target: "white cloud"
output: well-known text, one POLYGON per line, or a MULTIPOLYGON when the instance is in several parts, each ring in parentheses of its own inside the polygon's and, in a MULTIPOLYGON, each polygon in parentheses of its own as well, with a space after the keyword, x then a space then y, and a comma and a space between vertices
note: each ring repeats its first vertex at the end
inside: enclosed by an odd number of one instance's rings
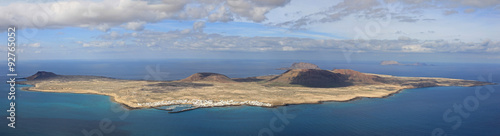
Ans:
POLYGON ((300 49, 288 46, 283 46, 282 49, 284 51, 293 51, 300 50, 300 49))
POLYGON ((123 41, 93 41, 89 42, 77 42, 83 47, 94 47, 107 48, 112 47, 121 46, 125 45, 125 42, 123 41))
POLYGON ((147 23, 143 21, 139 21, 137 22, 129 22, 123 25, 120 26, 122 27, 129 30, 141 31, 144 30, 144 25, 147 23))
POLYGON ((27 45, 30 47, 35 48, 39 48, 40 47, 40 43, 32 43, 27 45))
POLYGON ((213 13, 208 16, 208 20, 211 22, 221 21, 222 22, 226 22, 233 21, 233 18, 230 13, 226 8, 225 6, 221 6, 215 10, 214 13, 213 13))
MULTIPOLYGON (((326 50, 337 50, 353 48, 362 51, 401 52, 497 52, 499 43, 491 41, 487 43, 482 43, 484 38, 498 40, 498 12, 489 12, 489 10, 498 10, 500 2, 496 0, 463 1, 459 0, 432 1, 424 0, 404 0, 400 1, 392 0, 349 0, 327 1, 322 3, 293 1, 302 5, 292 5, 290 9, 291 0, 149 0, 145 1, 135 0, 104 0, 100 1, 88 0, 71 0, 67 1, 38 3, 12 2, 7 6, 0 6, 0 29, 13 24, 23 28, 45 28, 80 27, 104 31, 108 31, 115 27, 120 27, 130 30, 142 31, 135 33, 126 33, 110 32, 106 35, 99 36, 98 41, 84 42, 80 41, 75 43, 83 47, 100 47, 107 48, 128 45, 124 41, 148 47, 165 48, 207 50, 281 51, 326 50), (260 23, 283 27, 278 29, 309 29, 303 34, 316 35, 322 35, 316 39, 285 37, 256 37, 226 36, 218 34, 203 34, 206 23, 236 21, 260 23), (190 29, 167 32, 143 31, 146 24, 158 22, 163 20, 183 20, 196 21, 190 29), (349 40, 331 40, 331 37, 346 39, 352 39, 358 34, 353 28, 363 29, 363 34, 369 35, 369 24, 379 24, 388 19, 393 19, 390 25, 380 25, 380 32, 361 41, 349 40), (268 15, 276 9, 281 10, 280 14, 268 15), (372 40, 374 39, 398 39, 396 40, 372 40), (463 41, 447 41, 452 39, 459 39, 463 41), (479 13, 485 13, 481 16, 475 16, 479 13), (304 6, 308 8, 296 8, 304 6)), ((238 30, 248 30, 251 34, 253 28, 242 25, 245 29, 238 30)), ((269 27, 271 31, 280 34, 275 27, 269 27)), ((226 34, 235 34, 226 30, 226 34)))
POLYGON ((180 32, 182 34, 186 34, 191 32, 191 29, 185 29, 180 32))
POLYGON ((211 22, 219 21, 223 22, 232 21, 234 17, 246 19, 257 22, 260 22, 266 19, 265 14, 274 8, 286 5, 290 0, 271 0, 267 1, 257 0, 212 0, 208 1, 202 0, 167 0, 151 2, 147 1, 131 0, 122 0, 118 1, 112 0, 95 1, 85 0, 76 0, 72 1, 64 1, 40 3, 32 3, 20 2, 10 3, 9 5, 0 7, 0 28, 6 28, 10 25, 14 24, 22 28, 50 28, 73 27, 85 27, 98 30, 107 31, 111 28, 117 26, 132 30, 140 30, 144 29, 144 23, 156 22, 167 19, 186 20, 191 20, 208 18, 211 22))
POLYGON ((203 32, 203 30, 205 27, 205 22, 201 21, 197 22, 196 21, 193 25, 193 31, 198 32, 203 32))
POLYGON ((261 22, 265 20, 266 19, 265 14, 269 12, 270 10, 284 5, 290 2, 290 0, 227 0, 226 4, 227 4, 232 12, 238 14, 251 20, 257 22, 261 22))
POLYGON ((312 24, 334 22, 339 21, 349 16, 354 15, 359 17, 370 18, 386 18, 386 14, 394 14, 396 9, 400 5, 393 4, 389 4, 381 3, 376 0, 344 0, 322 11, 317 12, 306 15, 298 19, 284 22, 276 23, 276 25, 281 26, 287 26, 293 29, 302 29, 307 26, 312 24))
POLYGON ((432 52, 432 49, 424 47, 423 47, 420 45, 405 45, 401 47, 402 51, 405 52, 432 52))
POLYGON ((121 41, 127 39, 131 40, 131 43, 122 43, 121 45, 127 44, 148 47, 156 49, 181 50, 203 50, 234 51, 328 51, 341 52, 347 49, 357 52, 408 52, 431 53, 447 53, 462 52, 475 53, 500 52, 500 42, 496 42, 489 40, 478 42, 447 41, 443 40, 418 40, 403 36, 397 40, 345 40, 323 39, 300 38, 288 37, 253 37, 231 36, 226 36, 218 34, 194 33, 179 31, 162 32, 150 31, 143 31, 139 33, 123 33, 117 38, 111 38, 112 32, 101 37, 103 39, 95 43, 94 47, 110 47, 114 41, 121 41))
MULTIPOLYGON (((381 1, 377 0, 341 0, 340 2, 333 5, 326 9, 305 15, 299 18, 278 22, 269 22, 278 26, 287 27, 293 29, 304 29, 313 24, 337 22, 342 20, 350 16, 352 16, 356 18, 372 20, 384 20, 391 16, 393 20, 401 22, 413 22, 434 20, 436 19, 426 15, 424 13, 430 10, 439 10, 445 15, 457 14, 457 10, 462 10, 466 8, 463 13, 472 13, 479 9, 492 9, 496 7, 500 4, 500 1, 496 0, 445 0, 441 1, 419 0, 385 0, 381 1)), ((292 14, 298 11, 292 10, 288 13, 292 14)))
POLYGON ((496 0, 451 0, 449 1, 456 2, 461 5, 465 6, 469 6, 481 8, 491 7, 492 6, 499 5, 500 3, 500 1, 496 0))

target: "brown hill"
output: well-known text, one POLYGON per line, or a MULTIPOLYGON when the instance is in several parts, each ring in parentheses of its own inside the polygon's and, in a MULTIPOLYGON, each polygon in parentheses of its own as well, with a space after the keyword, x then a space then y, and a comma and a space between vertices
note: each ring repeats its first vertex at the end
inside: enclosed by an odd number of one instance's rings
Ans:
POLYGON ((348 86, 352 84, 347 82, 346 83, 347 78, 341 74, 335 73, 332 72, 327 70, 309 69, 293 69, 287 71, 280 75, 268 81, 268 84, 273 85, 283 86, 292 85, 299 85, 309 87, 337 87, 348 86))
POLYGON ((379 77, 374 75, 370 75, 359 72, 354 70, 348 69, 336 69, 331 72, 341 74, 347 77, 348 77, 348 82, 359 83, 365 84, 368 83, 377 83, 377 81, 381 78, 379 77))
POLYGON ((192 75, 184 79, 183 79, 179 81, 185 82, 202 81, 208 81, 223 82, 225 83, 230 82, 234 82, 233 80, 226 76, 221 74, 215 73, 196 73, 192 75))
POLYGON ((51 72, 39 71, 38 72, 31 76, 24 78, 29 81, 32 80, 40 80, 47 79, 59 76, 51 72))

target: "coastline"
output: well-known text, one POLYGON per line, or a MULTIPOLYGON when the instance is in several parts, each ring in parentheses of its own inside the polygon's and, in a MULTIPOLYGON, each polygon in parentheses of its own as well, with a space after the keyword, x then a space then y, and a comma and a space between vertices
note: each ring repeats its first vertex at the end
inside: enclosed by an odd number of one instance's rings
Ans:
MULTIPOLYGON (((364 98, 387 98, 391 96, 401 92, 407 89, 415 89, 413 88, 404 88, 384 95, 376 96, 356 96, 351 98, 343 99, 336 99, 320 101, 312 102, 293 103, 293 102, 289 103, 270 105, 272 106, 260 106, 244 104, 236 104, 217 106, 197 107, 189 108, 189 110, 187 110, 172 112, 171 111, 168 113, 177 113, 196 109, 201 108, 228 107, 247 106, 252 106, 266 108, 275 108, 283 106, 295 105, 310 104, 321 104, 325 102, 348 102, 353 101, 360 100, 364 98)), ((151 106, 131 106, 127 104, 123 101, 125 100, 118 99, 116 98, 120 96, 114 95, 101 93, 87 92, 60 92, 56 91, 44 90, 33 89, 33 87, 24 87, 20 90, 27 91, 41 92, 56 93, 62 93, 83 94, 100 95, 104 96, 108 96, 112 102, 122 105, 125 109, 129 110, 146 109, 152 108, 160 110, 165 110, 157 107, 169 106, 178 105, 182 105, 180 104, 170 104, 151 106)), ((193 104, 187 103, 184 104, 188 105, 192 105, 193 104)))
MULTIPOLYGON (((368 82, 352 82, 356 84, 340 87, 310 87, 293 85, 277 86, 263 82, 254 81, 248 82, 236 82, 222 75, 212 74, 226 82, 210 81, 157 81, 125 80, 96 76, 63 76, 52 74, 56 76, 50 78, 41 80, 23 81, 18 84, 26 84, 32 86, 20 88, 23 90, 30 91, 62 93, 69 93, 103 95, 109 96, 111 101, 123 105, 123 107, 129 110, 153 108, 162 110, 157 107, 177 105, 191 105, 191 108, 174 112, 179 112, 202 108, 238 106, 255 106, 267 108, 274 108, 282 106, 305 104, 320 104, 326 102, 346 102, 358 100, 364 98, 386 98, 401 92, 407 89, 442 86, 463 86, 468 87, 473 86, 495 84, 491 83, 459 79, 443 78, 419 77, 399 77, 387 75, 366 74, 369 75, 377 75, 373 77, 365 76, 371 78, 380 78, 376 80, 368 82)), ((272 80, 275 76, 264 76, 262 77, 255 77, 265 80, 272 80)), ((327 71, 320 71, 326 74, 331 74, 327 71)), ((357 74, 363 76, 362 72, 357 74)), ((281 77, 282 79, 291 77, 281 77)))
MULTIPOLYGON (((167 111, 169 113, 179 113, 193 110, 201 108, 206 108, 227 107, 250 106, 260 107, 265 108, 277 108, 283 106, 297 105, 310 104, 322 104, 328 102, 349 102, 363 99, 364 98, 387 98, 402 92, 403 91, 409 89, 417 89, 415 88, 403 88, 395 91, 391 91, 386 94, 382 94, 377 96, 355 96, 350 98, 340 99, 323 100, 321 101, 309 102, 295 103, 293 102, 280 104, 276 104, 269 106, 260 106, 244 104, 236 104, 216 106, 211 106, 201 107, 193 106, 189 103, 184 103, 187 105, 191 105, 192 107, 180 110, 181 111, 177 111, 162 109, 158 107, 169 106, 180 105, 182 104, 171 104, 151 106, 131 106, 126 103, 128 102, 124 102, 125 100, 118 99, 116 98, 120 96, 110 94, 90 92, 60 92, 56 91, 44 90, 32 89, 36 85, 32 85, 32 87, 22 87, 21 90, 24 91, 45 92, 52 93, 62 93, 83 94, 100 95, 109 97, 110 101, 121 105, 126 109, 129 110, 150 109, 150 108, 167 111)), ((461 86, 464 87, 474 87, 472 86, 461 86)), ((476 86, 480 86, 478 85, 473 85, 476 86)))

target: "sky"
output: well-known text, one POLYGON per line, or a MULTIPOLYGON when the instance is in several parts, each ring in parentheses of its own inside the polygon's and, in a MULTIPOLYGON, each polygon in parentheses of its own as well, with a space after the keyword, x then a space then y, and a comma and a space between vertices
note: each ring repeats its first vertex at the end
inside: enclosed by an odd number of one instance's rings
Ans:
POLYGON ((500 1, 496 0, 344 0, 317 0, 313 1, 299 0, 20 0, 20 1, 0 1, 0 31, 5 37, 0 39, 0 53, 7 54, 7 27, 16 26, 18 60, 62 60, 155 59, 253 59, 340 60, 348 62, 392 60, 414 62, 460 62, 475 63, 479 62, 498 63, 500 58, 500 1))

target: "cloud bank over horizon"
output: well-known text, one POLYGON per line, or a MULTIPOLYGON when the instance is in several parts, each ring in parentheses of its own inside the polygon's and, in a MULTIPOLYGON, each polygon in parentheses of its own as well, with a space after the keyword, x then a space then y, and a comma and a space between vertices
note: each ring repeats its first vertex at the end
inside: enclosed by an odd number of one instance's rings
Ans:
MULTIPOLYGON (((21 44, 21 52, 50 56, 50 54, 72 54, 76 50, 90 54, 108 54, 119 53, 125 56, 138 48, 144 48, 150 51, 166 51, 221 52, 228 51, 257 52, 312 52, 317 51, 371 53, 439 53, 458 54, 462 53, 489 54, 496 59, 500 51, 500 37, 496 36, 500 29, 500 0, 479 0, 475 1, 459 0, 421 0, 417 1, 405 0, 320 0, 312 2, 293 0, 118 0, 60 0, 37 2, 26 0, 27 1, 6 2, 0 3, 0 27, 4 34, 7 27, 14 25, 20 29, 21 44)), ((1 46, 2 53, 7 49, 1 46)))
POLYGON ((203 29, 198 28, 199 22, 194 22, 193 29, 189 29, 165 32, 152 31, 148 31, 125 33, 121 33, 114 31, 97 37, 98 40, 87 42, 77 41, 83 47, 89 47, 110 48, 120 46, 140 46, 152 48, 153 50, 168 49, 195 50, 224 51, 252 51, 256 52, 269 51, 315 51, 319 50, 326 51, 335 51, 340 52, 346 50, 358 52, 386 52, 431 53, 493 53, 500 52, 500 42, 497 41, 485 40, 481 42, 465 42, 457 40, 453 41, 439 40, 424 40, 412 39, 408 37, 401 37, 395 40, 378 40, 374 39, 368 40, 357 39, 355 40, 319 39, 288 37, 255 37, 233 36, 227 36, 219 34, 211 34, 203 33, 203 29))

